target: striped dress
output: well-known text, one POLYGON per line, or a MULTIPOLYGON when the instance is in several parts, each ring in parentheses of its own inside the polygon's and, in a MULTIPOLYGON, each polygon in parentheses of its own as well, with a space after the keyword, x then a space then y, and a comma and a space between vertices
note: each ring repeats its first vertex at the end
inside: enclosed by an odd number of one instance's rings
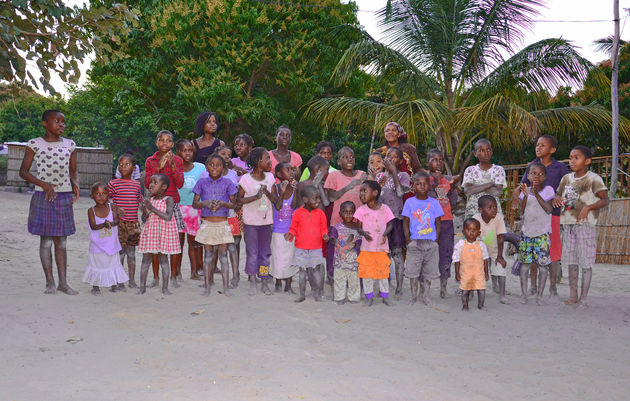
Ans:
MULTIPOLYGON (((177 254, 181 253, 181 250, 176 220, 174 216, 168 221, 161 218, 154 213, 150 213, 148 218, 141 233, 138 248, 138 253, 150 253, 177 254)), ((151 198, 150 201, 155 208, 162 212, 166 211, 166 202, 165 198, 159 199, 151 198)))

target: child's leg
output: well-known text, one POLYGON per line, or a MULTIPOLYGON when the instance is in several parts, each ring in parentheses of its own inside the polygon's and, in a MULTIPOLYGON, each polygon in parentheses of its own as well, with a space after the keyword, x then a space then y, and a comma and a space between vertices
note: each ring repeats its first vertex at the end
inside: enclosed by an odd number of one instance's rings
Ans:
MULTIPOLYGON (((203 269, 203 262, 200 264, 198 264, 199 258, 202 254, 202 250, 203 248, 197 245, 195 240, 195 236, 189 235, 191 234, 186 234, 188 247, 188 256, 191 268, 190 280, 199 280, 198 271, 199 269, 203 269)), ((181 268, 180 270, 180 276, 181 274, 181 268)))
POLYGON ((153 271, 154 279, 151 285, 149 286, 152 288, 159 285, 159 259, 158 254, 153 254, 152 261, 152 267, 153 271))
POLYGON ((232 270, 232 278, 230 286, 233 288, 237 288, 240 280, 239 263, 239 257, 241 237, 240 235, 238 236, 234 236, 234 243, 228 244, 228 248, 232 270))
POLYGON ((45 275, 46 285, 45 294, 52 294, 56 293, 56 289, 53 274, 52 248, 53 242, 53 237, 47 236, 40 236, 40 246, 39 251, 40 259, 45 275))
POLYGON ((403 252, 403 248, 392 249, 391 254, 392 264, 394 265, 394 269, 396 280, 396 284, 395 295, 402 295, 403 275, 404 265, 403 252))
POLYGON ((500 303, 504 304, 508 304, 509 303, 506 296, 506 276, 497 276, 498 284, 499 284, 500 296, 500 303))
POLYGON ((245 243, 246 249, 246 255, 245 272, 248 276, 250 284, 249 295, 256 295, 257 291, 255 277, 258 272, 258 234, 257 227, 245 224, 244 227, 244 235, 246 239, 245 243))
POLYGON ((346 287, 347 281, 345 275, 345 271, 341 269, 335 269, 333 273, 333 282, 334 280, 333 289, 333 300, 338 303, 342 303, 345 302, 346 296, 346 287))
POLYGON ((438 243, 439 261, 440 283, 440 298, 448 298, 447 290, 446 292, 448 278, 451 278, 451 270, 452 258, 454 247, 454 226, 452 220, 445 220, 441 222, 440 238, 438 243))
MULTIPOLYGON (((360 301, 360 292, 361 294, 360 282, 357 271, 347 271, 346 275, 347 281, 347 297, 350 303, 355 303, 360 301)), ((345 280, 341 280, 343 281, 342 286, 343 284, 345 290, 346 283, 345 285, 345 280)))
POLYGON ((491 275, 492 288, 494 293, 499 293, 498 280, 497 276, 493 275, 491 275))
POLYGON ((570 295, 569 299, 565 303, 569 305, 576 304, 578 301, 578 290, 579 270, 578 265, 569 265, 568 269, 569 273, 570 295))
POLYGON ((101 292, 99 286, 93 286, 92 291, 91 289, 91 294, 97 296, 101 295, 101 292))
POLYGON ((389 300, 389 280, 387 279, 379 279, 379 287, 380 297, 382 298, 382 302, 387 306, 391 306, 391 304, 389 300))
POLYGON ((419 289, 419 278, 415 277, 417 278, 410 278, 410 284, 411 298, 409 302, 411 304, 417 302, 419 289))
POLYGON ((127 245, 125 252, 126 252, 128 269, 130 279, 129 282, 129 288, 136 288, 137 286, 135 279, 136 260, 135 253, 135 246, 127 245))
POLYGON ((560 261, 555 261, 551 263, 550 268, 549 276, 550 280, 549 296, 552 297, 557 297, 558 295, 557 291, 558 273, 560 269, 560 261))
POLYGON ((538 273, 538 282, 537 297, 536 302, 539 306, 543 304, 542 297, 544 292, 546 281, 547 281, 548 273, 549 266, 539 266, 538 273))
POLYGON ((223 294, 227 296, 231 296, 233 295, 229 289, 230 288, 229 283, 229 276, 230 270, 229 272, 228 251, 227 253, 228 244, 222 244, 218 246, 218 258, 220 262, 221 266, 221 272, 223 284, 223 294))
POLYGON ((589 291, 592 278, 592 268, 582 268, 582 275, 581 292, 580 297, 578 303, 580 307, 587 307, 586 299, 589 291))
POLYGON ((150 265, 152 265, 152 261, 154 255, 149 253, 145 253, 142 258, 140 274, 140 286, 138 294, 144 294, 146 291, 146 286, 149 269, 150 265))
POLYGON ((538 274, 538 265, 534 263, 530 265, 531 273, 531 289, 529 295, 536 295, 538 291, 537 287, 538 277, 537 272, 538 274))
POLYGON ((294 302, 303 302, 305 299, 306 283, 307 277, 307 273, 305 269, 304 268, 300 268, 299 273, 299 289, 300 295, 298 299, 294 302))
POLYGON ((213 260, 215 260, 215 255, 219 249, 215 246, 209 245, 204 245, 204 262, 203 266, 204 274, 204 286, 205 288, 202 294, 203 296, 207 296, 210 294, 211 284, 212 286, 211 279, 213 275, 213 260))
POLYGON ((365 305, 369 307, 371 307, 373 303, 373 299, 374 295, 373 291, 374 285, 374 280, 371 278, 363 278, 363 282, 365 297, 367 301, 365 305))
POLYGON ((279 292, 278 293, 282 291, 282 279, 277 279, 276 277, 275 282, 275 292, 279 292))
POLYGON ((325 280, 325 274, 326 268, 325 264, 320 264, 313 269, 313 281, 311 285, 313 289, 315 301, 320 302, 322 301, 323 292, 323 288, 325 280))
POLYGON ((167 255, 163 254, 159 254, 159 260, 162 272, 162 293, 165 295, 169 295, 172 293, 168 290, 169 276, 170 272, 169 263, 169 259, 167 255))
POLYGON ((461 294, 462 304, 462 310, 469 310, 469 295, 470 291, 464 290, 463 290, 461 294))
MULTIPOLYGON (((432 302, 429 297, 431 285, 431 279, 439 275, 439 248, 437 243, 433 241, 428 241, 428 245, 424 255, 421 270, 421 274, 423 277, 423 289, 422 300, 425 305, 432 306, 432 302)), ((423 243, 426 247, 427 242, 423 243)))
POLYGON ((522 291, 521 299, 521 303, 526 304, 527 302, 527 285, 529 277, 529 270, 531 266, 531 264, 527 263, 521 263, 520 268, 520 275, 521 293, 522 291))
POLYGON ((55 261, 57 265, 59 282, 57 290, 61 291, 69 295, 75 295, 79 294, 68 285, 67 280, 67 262, 66 241, 67 237, 53 237, 53 242, 55 246, 55 261))
POLYGON ((271 244, 271 236, 272 234, 271 225, 258 226, 258 274, 262 281, 261 288, 262 292, 266 295, 272 295, 269 285, 271 278, 269 274, 270 270, 271 244))
POLYGON ((478 300, 478 309, 480 310, 484 310, 486 309, 484 305, 485 301, 485 290, 477 290, 478 300))
POLYGON ((295 293, 292 288, 292 277, 288 277, 290 278, 284 279, 285 283, 284 292, 288 293, 293 294, 295 293))

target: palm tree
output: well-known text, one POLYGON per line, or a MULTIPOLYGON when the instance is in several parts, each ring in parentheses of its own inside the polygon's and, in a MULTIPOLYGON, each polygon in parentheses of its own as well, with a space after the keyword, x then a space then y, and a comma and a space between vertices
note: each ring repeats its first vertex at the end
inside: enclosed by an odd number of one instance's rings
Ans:
MULTIPOLYGON (((597 104, 583 106, 538 110, 532 96, 567 85, 577 86, 582 84, 594 67, 589 61, 580 56, 568 40, 560 39, 544 39, 517 51, 516 47, 523 38, 523 32, 533 26, 538 7, 544 4, 544 0, 389 0, 385 8, 377 13, 386 44, 377 41, 365 32, 351 27, 359 33, 359 39, 347 49, 335 68, 331 80, 340 87, 346 84, 359 68, 372 75, 379 88, 388 88, 392 95, 385 103, 345 97, 326 97, 304 106, 305 116, 326 125, 341 122, 382 127, 386 121, 395 120, 405 127, 413 144, 423 135, 434 135, 437 146, 446 154, 449 171, 462 172, 472 156, 462 156, 476 139, 483 136, 500 146, 517 148, 525 141, 545 133, 560 136, 590 129, 611 130, 611 113, 597 104)), ((605 87, 610 84, 604 75, 595 71, 588 76, 599 86, 605 87)), ((630 126, 626 119, 622 124, 622 134, 629 135, 630 126)))

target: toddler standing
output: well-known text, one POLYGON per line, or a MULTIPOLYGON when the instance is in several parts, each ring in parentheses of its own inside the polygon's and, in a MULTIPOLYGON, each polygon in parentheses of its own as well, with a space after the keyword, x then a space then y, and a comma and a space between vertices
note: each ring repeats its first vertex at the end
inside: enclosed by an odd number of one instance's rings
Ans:
POLYGON ((464 228, 463 232, 465 238, 458 241, 454 248, 453 259, 455 263, 456 279, 460 284, 460 288, 462 291, 462 310, 469 310, 469 297, 471 291, 477 291, 478 299, 478 309, 485 310, 484 304, 485 300, 485 283, 488 279, 488 261, 489 257, 485 244, 478 239, 480 232, 480 222, 475 219, 469 218, 464 221, 464 228))
POLYGON ((503 190, 507 185, 505 171, 501 166, 496 165, 491 162, 493 152, 491 144, 487 139, 479 139, 474 146, 474 155, 479 161, 479 164, 467 167, 464 173, 463 182, 464 191, 467 196, 465 218, 472 217, 477 211, 478 199, 485 194, 495 197, 498 207, 498 212, 502 214, 502 209, 500 205, 500 197, 503 190))
POLYGON ((336 303, 340 305, 344 304, 346 300, 346 295, 349 302, 355 303, 360 301, 360 286, 358 274, 358 265, 357 258, 360 251, 361 241, 356 222, 354 222, 354 215, 356 208, 352 202, 346 201, 340 205, 340 211, 342 222, 330 227, 329 238, 329 243, 332 248, 328 253, 333 255, 334 277, 334 283, 333 298, 336 303))

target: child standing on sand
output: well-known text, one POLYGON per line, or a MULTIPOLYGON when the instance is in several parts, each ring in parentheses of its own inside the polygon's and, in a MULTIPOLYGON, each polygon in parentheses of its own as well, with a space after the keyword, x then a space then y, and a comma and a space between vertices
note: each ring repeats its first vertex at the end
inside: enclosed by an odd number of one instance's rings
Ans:
POLYGON ((489 258, 486 246, 483 242, 479 240, 480 228, 480 222, 475 219, 469 218, 464 221, 464 228, 463 232, 465 238, 458 241, 454 248, 453 259, 455 263, 456 279, 460 284, 460 288, 462 291, 462 310, 469 310, 469 296, 471 291, 477 291, 478 299, 478 309, 484 310, 485 294, 485 282, 489 279, 488 270, 488 262, 489 258))
POLYGON ((294 292, 291 287, 292 277, 298 272, 298 268, 292 264, 295 251, 295 246, 291 241, 287 241, 284 236, 290 228, 294 211, 293 205, 294 194, 297 184, 295 179, 296 169, 289 163, 283 162, 276 165, 275 172, 275 177, 280 183, 275 183, 271 193, 278 199, 274 202, 273 217, 273 228, 271 248, 271 275, 275 278, 276 282, 275 288, 276 292, 282 291, 282 280, 285 282, 284 292, 294 294, 294 292))
POLYGON ((66 237, 75 233, 73 210, 73 204, 79 197, 75 143, 71 140, 62 137, 65 127, 65 117, 59 110, 45 110, 42 116, 42 124, 45 130, 44 136, 35 138, 28 141, 19 174, 21 178, 35 186, 29 209, 28 226, 29 233, 40 236, 39 254, 46 280, 45 294, 53 294, 58 290, 70 295, 78 294, 67 284, 67 264, 66 237), (52 247, 53 243, 59 279, 59 284, 56 288, 53 274, 53 262, 52 247), (30 170, 34 160, 37 167, 37 176, 31 175, 30 170))
POLYGON ((118 237, 118 226, 119 220, 116 210, 109 202, 109 196, 106 184, 99 182, 92 185, 90 197, 95 201, 95 206, 87 210, 90 233, 90 240, 88 264, 82 281, 93 285, 91 293, 95 295, 101 295, 100 286, 111 287, 111 292, 116 292, 124 289, 124 282, 128 281, 129 277, 125 272, 120 260, 119 253, 121 247, 118 237))
POLYGON ((354 221, 354 215, 356 208, 352 202, 346 201, 340 207, 340 211, 342 222, 330 227, 329 239, 329 243, 332 248, 328 253, 333 255, 334 277, 334 283, 333 300, 339 305, 344 304, 346 300, 346 295, 349 302, 355 303, 360 301, 360 286, 358 274, 358 264, 357 259, 361 244, 361 240, 357 225, 354 221))
POLYGON ((565 302, 569 305, 577 305, 581 308, 587 308, 586 298, 590 287, 592 275, 592 269, 595 264, 596 248, 596 225, 601 209, 609 204, 607 189, 601 177, 588 169, 592 161, 592 152, 588 147, 578 145, 570 151, 569 163, 572 173, 565 175, 558 186, 556 197, 553 202, 554 207, 564 207, 561 215, 562 233, 562 261, 569 266, 570 298, 565 302), (581 292, 578 299, 578 280, 580 267, 582 271, 582 279, 581 292))

